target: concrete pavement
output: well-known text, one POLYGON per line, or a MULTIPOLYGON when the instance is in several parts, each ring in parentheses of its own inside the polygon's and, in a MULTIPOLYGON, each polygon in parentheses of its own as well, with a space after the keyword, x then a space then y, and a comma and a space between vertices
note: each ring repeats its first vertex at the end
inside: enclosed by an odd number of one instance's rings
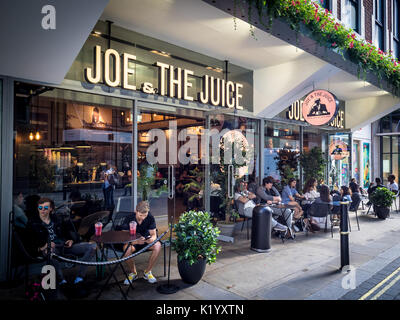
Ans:
MULTIPOLYGON (((150 284, 142 278, 134 282, 134 290, 129 292, 129 298, 134 300, 153 299, 182 300, 180 299, 233 300, 247 299, 256 300, 270 299, 323 300, 356 299, 369 290, 390 271, 400 266, 400 245, 399 241, 400 223, 400 214, 392 212, 391 217, 385 220, 380 220, 371 215, 359 215, 361 231, 358 231, 354 213, 350 213, 352 228, 350 235, 350 264, 354 269, 356 290, 343 288, 342 283, 348 274, 340 272, 340 238, 338 228, 334 228, 334 235, 332 239, 330 232, 325 233, 321 231, 307 235, 299 231, 295 240, 287 240, 284 244, 278 239, 272 239, 272 250, 268 253, 256 253, 250 249, 250 241, 246 239, 246 231, 236 233, 234 243, 221 243, 222 250, 214 264, 207 266, 205 275, 197 285, 192 286, 182 283, 177 269, 176 254, 172 252, 171 267, 171 282, 180 286, 180 290, 176 294, 162 295, 156 291, 157 284, 150 284)), ((100 299, 120 300, 122 297, 117 285, 112 284, 104 292, 100 299)), ((101 283, 95 281, 94 267, 89 273, 87 286, 93 291, 86 299, 94 299, 101 283)), ((161 255, 153 271, 160 284, 167 280, 163 276, 163 260, 161 255)), ((139 255, 136 261, 140 277, 146 265, 149 253, 139 255)), ((400 289, 397 285, 393 285, 386 295, 380 295, 381 299, 387 298, 400 299, 395 291, 400 289)), ((8 290, 8 295, 18 298, 18 289, 8 290)), ((71 273, 70 279, 73 279, 73 269, 68 269, 65 273, 71 273)), ((117 272, 118 278, 123 281, 122 272, 117 272)), ((0 297, 4 298, 5 291, 0 291, 0 297)))

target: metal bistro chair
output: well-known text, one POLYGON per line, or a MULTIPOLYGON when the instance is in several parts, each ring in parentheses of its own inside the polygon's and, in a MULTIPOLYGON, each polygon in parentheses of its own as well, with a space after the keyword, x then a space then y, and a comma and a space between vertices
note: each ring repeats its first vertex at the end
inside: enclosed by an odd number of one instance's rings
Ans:
POLYGON ((45 265, 47 262, 45 258, 41 256, 33 256, 25 246, 23 240, 24 237, 19 233, 25 230, 20 230, 15 226, 14 219, 14 213, 10 211, 11 242, 11 260, 10 275, 12 281, 16 279, 18 272, 19 267, 23 266, 24 280, 24 286, 26 291, 28 284, 30 273, 30 266, 37 265, 45 265))
MULTIPOLYGON (((332 214, 331 208, 331 204, 330 203, 322 202, 313 202, 310 207, 308 215, 311 217, 317 217, 321 218, 325 217, 325 227, 324 232, 327 232, 327 229, 328 215, 330 219, 332 214)), ((333 238, 333 226, 331 222, 331 234, 333 238)), ((306 230, 306 236, 308 236, 308 227, 306 230)))
MULTIPOLYGON (((359 221, 358 216, 358 211, 359 207, 362 202, 362 200, 361 196, 359 197, 353 197, 352 201, 349 207, 348 211, 355 212, 358 229, 360 231, 359 221)), ((350 219, 348 219, 349 223, 349 226, 351 232, 351 226, 350 219)))

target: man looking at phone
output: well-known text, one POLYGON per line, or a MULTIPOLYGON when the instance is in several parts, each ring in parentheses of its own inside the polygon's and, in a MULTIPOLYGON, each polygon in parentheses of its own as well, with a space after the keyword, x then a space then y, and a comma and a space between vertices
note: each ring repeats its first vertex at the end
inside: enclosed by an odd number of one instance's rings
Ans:
MULTIPOLYGON (((129 230, 129 223, 134 220, 137 224, 136 231, 141 237, 132 244, 127 244, 123 247, 124 251, 127 248, 126 254, 123 256, 128 256, 141 249, 156 240, 157 236, 156 229, 156 223, 154 218, 149 211, 150 209, 149 205, 147 201, 142 201, 137 204, 135 212, 131 215, 126 217, 121 225, 115 228, 117 230, 129 230)), ((144 271, 144 277, 149 283, 153 283, 157 282, 151 271, 161 250, 161 244, 159 241, 149 248, 152 252, 147 267, 144 271)), ((124 284, 127 285, 138 278, 136 267, 132 258, 126 261, 131 273, 128 275, 128 279, 125 279, 124 284)))
MULTIPOLYGON (((58 217, 54 212, 54 201, 48 198, 41 198, 38 203, 38 215, 28 222, 28 232, 32 232, 31 240, 31 244, 36 252, 45 256, 48 254, 48 243, 50 242, 52 251, 58 255, 63 256, 70 254, 80 257, 82 261, 90 261, 95 256, 96 244, 83 242, 79 244, 79 236, 74 229, 71 221, 64 221, 63 217, 58 217)), ((51 262, 54 266, 56 270, 59 285, 65 285, 67 282, 63 275, 60 262, 52 258, 51 262)), ((87 269, 86 265, 80 265, 77 277, 73 284, 81 283, 84 279, 87 269)))

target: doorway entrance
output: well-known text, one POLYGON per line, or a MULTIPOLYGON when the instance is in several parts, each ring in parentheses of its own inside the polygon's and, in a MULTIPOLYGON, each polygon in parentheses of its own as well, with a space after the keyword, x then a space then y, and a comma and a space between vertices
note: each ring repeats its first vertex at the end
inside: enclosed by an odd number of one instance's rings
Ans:
POLYGON ((137 201, 148 200, 150 204, 150 208, 160 230, 165 230, 170 222, 176 223, 183 212, 190 210, 207 210, 216 217, 223 219, 225 205, 234 199, 234 188, 237 180, 259 183, 259 146, 260 142, 259 131, 260 124, 258 120, 238 116, 230 110, 219 110, 207 112, 189 110, 171 111, 146 108, 139 105, 137 116, 137 201), (228 143, 234 143, 238 145, 239 154, 235 154, 236 149, 232 148, 229 161, 224 153, 227 149, 228 143), (237 163, 243 155, 245 159, 243 163, 237 163), (214 156, 218 157, 216 162, 214 156))
POLYGON ((188 210, 205 210, 204 178, 205 174, 205 164, 200 163, 203 152, 201 143, 205 125, 205 118, 190 116, 185 116, 174 113, 163 112, 143 109, 139 109, 137 120, 137 201, 145 200, 149 201, 151 212, 156 219, 157 227, 162 230, 168 227, 168 222, 176 223, 182 213, 188 210))

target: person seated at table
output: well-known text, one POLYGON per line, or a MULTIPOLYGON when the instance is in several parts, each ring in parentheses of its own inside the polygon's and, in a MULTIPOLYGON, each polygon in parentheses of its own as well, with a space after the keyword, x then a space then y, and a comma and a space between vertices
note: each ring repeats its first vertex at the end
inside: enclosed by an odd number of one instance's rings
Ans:
POLYGON ((351 193, 351 191, 349 187, 345 186, 341 186, 339 195, 338 193, 332 196, 332 200, 333 206, 332 212, 335 213, 332 217, 333 222, 337 224, 340 222, 340 216, 339 218, 340 212, 340 202, 352 202, 351 193))
MULTIPOLYGON (((123 250, 127 250, 124 256, 132 255, 135 252, 140 250, 157 239, 156 227, 156 223, 154 218, 151 214, 149 205, 147 201, 141 201, 136 205, 136 210, 133 214, 126 217, 123 222, 116 230, 129 230, 129 224, 132 220, 137 222, 136 233, 142 236, 132 244, 128 244, 124 245, 123 250)), ((152 251, 147 267, 144 271, 144 278, 150 283, 156 283, 157 281, 152 273, 152 269, 159 255, 161 248, 161 244, 158 240, 154 245, 148 248, 152 251)), ((130 271, 127 279, 125 279, 124 284, 127 285, 131 282, 138 279, 136 267, 133 258, 126 261, 130 271)))
POLYGON ((304 198, 301 203, 302 208, 304 212, 304 221, 307 225, 309 219, 311 219, 311 223, 313 219, 308 217, 308 212, 311 205, 315 200, 316 199, 320 197, 320 193, 316 191, 317 185, 317 181, 315 178, 312 178, 308 179, 303 189, 303 194, 304 198))
POLYGON ((375 179, 375 184, 376 184, 374 187, 374 183, 371 182, 368 188, 368 192, 367 190, 369 197, 378 187, 382 187, 386 188, 382 183, 381 179, 378 177, 376 178, 375 179))
MULTIPOLYGON (((274 180, 273 176, 269 176, 263 179, 263 185, 258 187, 256 195, 259 199, 260 204, 278 205, 281 203, 282 199, 278 190, 273 186, 274 180)), ((292 233, 292 229, 293 211, 287 208, 279 208, 275 206, 271 207, 273 214, 279 216, 283 216, 284 219, 291 233, 292 233)))
POLYGON ((349 187, 352 193, 353 194, 357 193, 361 193, 360 187, 357 183, 355 178, 353 178, 350 180, 349 187))
POLYGON ((296 184, 297 182, 295 178, 290 178, 288 182, 288 185, 285 186, 282 192, 282 202, 283 204, 292 206, 294 211, 295 211, 294 216, 295 219, 299 219, 303 214, 303 211, 300 205, 296 200, 296 198, 300 199, 304 199, 304 196, 301 196, 296 189, 296 184))
MULTIPOLYGON (((56 214, 54 212, 54 201, 48 198, 41 198, 38 202, 37 213, 36 217, 28 221, 27 229, 30 231, 31 239, 31 243, 36 250, 44 256, 47 256, 48 244, 49 240, 51 244, 51 250, 56 254, 62 256, 71 254, 80 257, 82 261, 91 261, 95 254, 96 248, 96 243, 79 242, 79 236, 73 228, 72 224, 67 222, 56 214)), ((61 266, 61 262, 56 259, 51 259, 51 263, 55 266, 59 285, 65 285, 67 282, 64 277, 61 266)), ((87 266, 80 265, 74 284, 82 283, 87 271, 87 266)))
MULTIPOLYGON (((330 190, 328 186, 324 184, 321 184, 319 188, 319 192, 320 196, 319 197, 315 199, 313 203, 325 203, 329 204, 329 208, 331 211, 333 207, 332 204, 332 197, 330 194, 330 190)), ((310 219, 308 221, 308 228, 313 232, 321 230, 317 222, 310 219)))
POLYGON ((387 185, 387 188, 391 191, 397 194, 397 193, 399 190, 398 184, 395 181, 395 175, 392 174, 388 176, 388 181, 389 181, 387 185))
MULTIPOLYGON (((252 218, 253 209, 256 205, 255 201, 257 197, 255 194, 248 190, 248 184, 244 181, 239 181, 241 182, 235 185, 235 193, 234 198, 237 204, 238 210, 240 215, 250 218, 252 218)), ((272 216, 273 213, 270 207, 267 207, 268 210, 271 210, 271 228, 277 231, 281 231, 283 232, 287 231, 287 227, 277 222, 272 216)), ((271 200, 266 203, 271 202, 268 204, 272 204, 271 200)))
POLYGON ((25 212, 28 219, 28 221, 33 218, 37 216, 38 201, 39 201, 41 197, 39 195, 35 194, 33 195, 28 195, 25 199, 24 204, 25 202, 25 212))
POLYGON ((362 200, 362 189, 357 183, 355 178, 352 178, 350 183, 349 186, 351 193, 351 197, 352 203, 350 207, 350 211, 354 211, 355 209, 353 206, 353 205, 361 202, 362 200))
POLYGON ((14 199, 13 209, 14 215, 14 221, 15 227, 23 229, 25 228, 28 221, 28 219, 23 209, 24 199, 22 192, 19 192, 17 196, 14 199))

